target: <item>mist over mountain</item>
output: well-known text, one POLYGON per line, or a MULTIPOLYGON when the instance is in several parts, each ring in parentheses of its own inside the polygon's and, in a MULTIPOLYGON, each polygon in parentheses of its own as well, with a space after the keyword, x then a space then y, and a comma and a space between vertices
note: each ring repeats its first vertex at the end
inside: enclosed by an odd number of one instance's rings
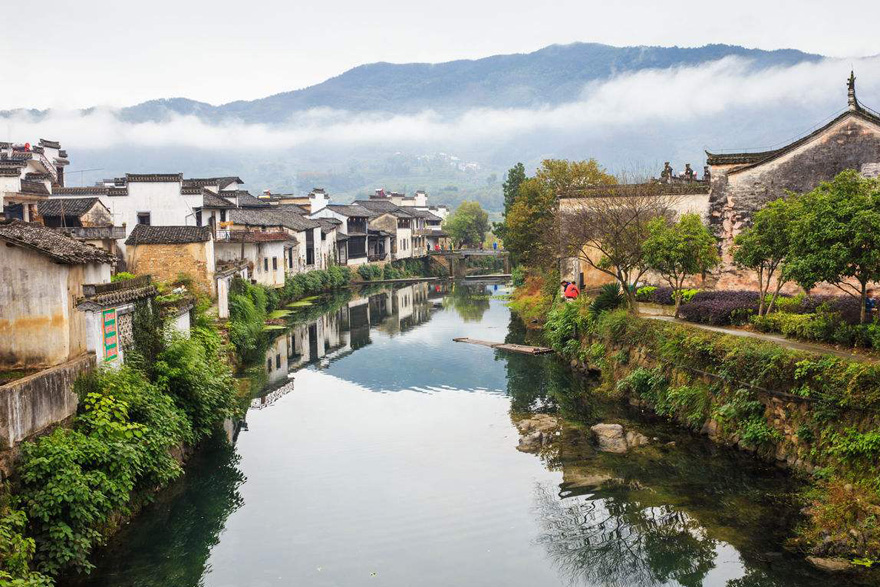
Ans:
POLYGON ((320 185, 342 200, 363 195, 379 186, 398 191, 428 190, 452 206, 465 199, 478 199, 490 210, 500 210, 503 173, 519 160, 533 170, 543 157, 596 158, 612 171, 635 168, 659 171, 667 160, 680 170, 687 161, 699 170, 706 158, 702 150, 766 148, 797 136, 845 106, 845 81, 852 63, 859 78, 860 98, 870 105, 880 93, 880 58, 839 60, 793 50, 766 51, 727 45, 696 47, 624 47, 579 43, 549 46, 536 52, 433 64, 366 64, 310 87, 255 100, 216 105, 180 98, 153 100, 117 110, 98 106, 83 111, 21 110, 0 112, 12 140, 32 141, 39 137, 60 140, 73 160, 69 180, 74 185, 128 172, 184 172, 187 176, 239 174, 254 192, 264 189, 301 192, 320 185), (100 170, 77 175, 76 168, 100 170))
POLYGON ((643 70, 697 65, 733 56, 751 60, 755 69, 792 65, 806 61, 820 61, 821 56, 790 50, 765 51, 728 45, 710 45, 698 48, 660 47, 618 47, 589 43, 577 43, 566 45, 553 45, 528 54, 498 55, 476 60, 461 60, 436 64, 417 63, 407 64, 376 63, 359 66, 314 86, 250 101, 238 101, 218 106, 179 98, 150 101, 123 109, 120 114, 124 120, 138 122, 163 120, 169 113, 191 115, 213 121, 234 118, 247 122, 275 123, 284 121, 294 112, 320 108, 328 108, 357 112, 412 113, 428 110, 449 114, 476 108, 529 108, 558 105, 578 99, 586 84, 616 75, 643 70))

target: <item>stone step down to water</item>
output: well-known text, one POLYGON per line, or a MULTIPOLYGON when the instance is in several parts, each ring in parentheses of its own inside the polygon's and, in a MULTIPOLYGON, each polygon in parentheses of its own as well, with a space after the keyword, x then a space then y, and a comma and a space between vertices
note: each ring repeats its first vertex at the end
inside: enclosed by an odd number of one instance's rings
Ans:
POLYGON ((524 354, 539 355, 553 352, 551 348, 525 345, 501 343, 481 340, 465 337, 453 338, 453 342, 459 342, 486 346, 494 349, 503 350, 524 354))

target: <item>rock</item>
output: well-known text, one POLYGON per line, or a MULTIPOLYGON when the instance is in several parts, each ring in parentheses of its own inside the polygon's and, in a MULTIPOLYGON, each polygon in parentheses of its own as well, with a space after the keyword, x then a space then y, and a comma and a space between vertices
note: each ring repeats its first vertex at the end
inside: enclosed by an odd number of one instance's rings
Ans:
POLYGON ((623 427, 618 424, 606 424, 602 423, 591 427, 591 431, 596 439, 600 451, 622 454, 627 452, 628 446, 623 427))
POLYGON ((650 442, 647 436, 637 432, 630 431, 626 433, 626 443, 629 448, 635 448, 641 446, 646 445, 650 442))
POLYGON ((844 485, 844 491, 848 493, 851 493, 853 490, 853 485, 848 483, 844 485))
POLYGON ((577 360, 578 359, 572 359, 570 362, 570 367, 574 369, 575 368, 577 368, 579 364, 577 360))
POLYGON ((708 436, 711 439, 715 439, 718 435, 718 422, 712 419, 708 419, 704 424, 701 430, 701 433, 708 436))
POLYGON ((820 569, 829 572, 839 572, 851 570, 852 566, 850 562, 844 559, 832 558, 825 558, 810 556, 806 557, 807 562, 820 569))
POLYGON ((517 449, 523 452, 537 452, 544 443, 544 434, 541 432, 536 430, 521 437, 517 449))

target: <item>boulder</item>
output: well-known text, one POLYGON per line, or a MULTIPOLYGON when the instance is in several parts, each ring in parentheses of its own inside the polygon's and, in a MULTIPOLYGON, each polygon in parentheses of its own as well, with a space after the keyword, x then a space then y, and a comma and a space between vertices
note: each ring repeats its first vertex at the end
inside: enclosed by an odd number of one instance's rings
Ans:
POLYGON ((824 558, 812 556, 807 556, 806 560, 815 567, 828 572, 839 572, 851 570, 853 568, 850 562, 844 559, 834 558, 824 558))
POLYGON ((623 427, 619 424, 603 424, 592 425, 591 430, 597 442, 599 450, 606 452, 617 453, 619 454, 627 452, 628 446, 623 427))
POLYGON ((545 442, 545 436, 541 431, 535 430, 524 435, 520 438, 517 450, 524 452, 537 452, 542 447, 545 442))
POLYGON ((626 443, 629 448, 635 448, 649 444, 650 441, 647 436, 637 432, 633 431, 626 432, 626 443))

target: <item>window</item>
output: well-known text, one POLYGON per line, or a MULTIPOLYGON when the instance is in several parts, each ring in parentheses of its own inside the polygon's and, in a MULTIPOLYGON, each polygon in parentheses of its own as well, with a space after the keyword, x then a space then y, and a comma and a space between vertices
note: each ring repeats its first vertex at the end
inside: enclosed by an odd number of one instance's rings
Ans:
POLYGON ((288 267, 293 270, 293 251, 291 250, 289 251, 288 252, 288 267))
POLYGON ((264 258, 264 271, 268 271, 268 258, 264 258))
POLYGON ((202 227, 202 212, 203 211, 199 210, 195 212, 196 226, 202 227))
POLYGON ((276 361, 276 368, 280 368, 281 364, 281 361, 280 354, 276 354, 275 363, 276 361))
POLYGON ((277 270, 278 268, 277 257, 273 257, 272 260, 272 265, 273 271, 277 270))
POLYGON ((137 224, 150 225, 150 212, 143 212, 141 213, 137 213, 137 224))
POLYGON ((225 222, 226 220, 226 210, 220 210, 220 220, 221 222, 225 222))
POLYGON ((271 372, 272 370, 272 361, 271 357, 267 359, 267 371, 271 372))

